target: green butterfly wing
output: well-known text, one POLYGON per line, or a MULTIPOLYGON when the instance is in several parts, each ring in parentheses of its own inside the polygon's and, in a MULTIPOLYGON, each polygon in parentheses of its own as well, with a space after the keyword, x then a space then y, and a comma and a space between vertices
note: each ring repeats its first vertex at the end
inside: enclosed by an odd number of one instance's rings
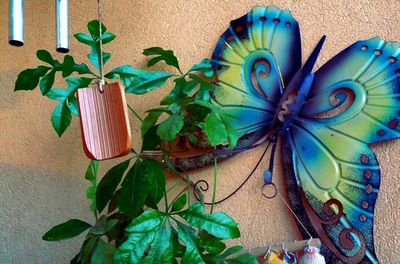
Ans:
POLYGON ((286 157, 286 163, 294 172, 286 171, 287 188, 297 189, 297 193, 289 193, 289 199, 295 212, 303 217, 309 228, 323 240, 323 249, 330 263, 377 263, 374 249, 373 230, 374 210, 380 183, 380 171, 378 161, 368 144, 400 137, 399 127, 400 101, 400 65, 399 61, 400 43, 386 42, 378 37, 364 41, 357 42, 341 52, 315 73, 315 77, 308 97, 299 115, 290 127, 285 136, 284 148, 291 151, 290 161, 286 157))

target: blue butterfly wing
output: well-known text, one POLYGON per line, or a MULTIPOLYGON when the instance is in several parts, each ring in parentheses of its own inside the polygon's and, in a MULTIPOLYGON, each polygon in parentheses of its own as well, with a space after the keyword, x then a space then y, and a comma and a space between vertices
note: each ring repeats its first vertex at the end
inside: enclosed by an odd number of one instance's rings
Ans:
POLYGON ((285 175, 288 188, 296 191, 288 195, 294 209, 307 223, 309 228, 323 240, 324 251, 331 263, 378 263, 374 251, 373 228, 374 210, 380 183, 380 171, 378 161, 368 144, 399 137, 400 85, 400 65, 399 61, 400 43, 386 42, 378 38, 357 42, 340 53, 317 71, 308 97, 297 119, 292 123, 285 136, 284 150, 289 151, 290 158, 286 157, 286 163, 292 170, 285 175))
POLYGON ((233 118, 232 122, 240 137, 259 131, 268 131, 285 82, 289 81, 301 65, 301 49, 300 34, 298 24, 289 11, 283 11, 274 7, 256 7, 252 11, 240 18, 231 22, 230 26, 222 35, 217 44, 211 61, 218 80, 218 87, 215 92, 215 103, 222 106, 225 113, 233 118))

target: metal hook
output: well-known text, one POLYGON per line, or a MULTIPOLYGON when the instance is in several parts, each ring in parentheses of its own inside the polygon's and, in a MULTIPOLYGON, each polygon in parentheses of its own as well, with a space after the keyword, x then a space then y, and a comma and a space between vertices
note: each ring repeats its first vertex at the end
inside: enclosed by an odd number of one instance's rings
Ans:
POLYGON ((264 259, 266 259, 269 254, 270 254, 272 246, 270 245, 269 244, 268 249, 263 258, 264 259))
POLYGON ((263 196, 268 199, 272 199, 276 197, 277 193, 278 193, 276 185, 273 183, 266 183, 262 186, 261 191, 263 196), (268 187, 272 187, 273 192, 272 194, 268 194, 266 191, 267 186, 268 187))

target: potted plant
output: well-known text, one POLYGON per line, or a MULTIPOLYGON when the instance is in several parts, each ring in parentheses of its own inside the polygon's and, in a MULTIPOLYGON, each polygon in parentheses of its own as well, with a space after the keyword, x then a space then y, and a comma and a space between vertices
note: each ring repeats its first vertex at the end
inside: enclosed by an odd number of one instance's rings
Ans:
MULTIPOLYGON (((94 217, 93 224, 77 219, 71 219, 50 229, 42 238, 48 241, 57 241, 71 238, 87 232, 80 251, 70 263, 178 263, 257 263, 255 257, 248 253, 240 254, 242 246, 227 247, 224 240, 238 238, 240 233, 237 223, 224 212, 205 212, 204 203, 190 201, 190 180, 187 176, 181 175, 169 161, 173 153, 183 141, 183 146, 204 144, 209 148, 228 142, 231 147, 235 146, 238 138, 226 115, 215 105, 210 103, 214 87, 210 81, 214 73, 208 60, 204 59, 184 73, 180 67, 177 59, 172 51, 156 47, 144 50, 143 54, 150 57, 148 66, 163 62, 175 69, 175 73, 137 69, 129 65, 118 66, 104 75, 106 79, 119 81, 124 85, 126 94, 140 95, 164 87, 167 80, 172 78, 174 86, 157 108, 149 109, 144 119, 129 105, 131 111, 141 122, 142 150, 135 150, 123 161, 110 168, 101 179, 98 175, 99 161, 91 160, 84 176, 90 183, 86 194, 90 201, 94 217), (170 197, 166 185, 166 176, 169 172, 181 177, 183 189, 176 197, 170 197), (143 152, 150 149, 158 149, 161 159, 152 159, 143 152)), ((113 41, 116 37, 102 24, 101 37, 99 31, 99 22, 95 20, 88 23, 88 30, 90 34, 78 33, 74 35, 78 41, 90 47, 88 58, 93 67, 83 63, 78 64, 72 56, 66 55, 61 62, 57 60, 46 50, 37 50, 37 58, 46 64, 21 71, 16 81, 15 90, 34 90, 38 85, 43 95, 59 102, 52 114, 51 121, 56 132, 61 137, 71 122, 73 115, 79 116, 75 93, 78 89, 86 87, 99 80, 101 75, 100 55, 107 64, 112 54, 100 50, 100 37, 104 45, 113 41), (54 82, 59 72, 66 83, 67 88, 53 88, 54 82)), ((218 166, 215 158, 213 166, 218 166)))

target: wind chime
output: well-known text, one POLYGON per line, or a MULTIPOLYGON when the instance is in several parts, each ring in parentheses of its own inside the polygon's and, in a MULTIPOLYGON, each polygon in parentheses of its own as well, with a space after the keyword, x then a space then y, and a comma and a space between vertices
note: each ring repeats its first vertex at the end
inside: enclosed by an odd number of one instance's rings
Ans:
MULTIPOLYGON (((24 45, 24 0, 10 0, 10 23, 9 40, 9 44, 15 46, 19 47, 24 45)), ((62 53, 69 53, 69 36, 68 13, 68 0, 56 0, 56 12, 57 44, 56 51, 62 53)))
MULTIPOLYGON (((102 33, 102 5, 101 0, 98 0, 99 39, 95 40, 99 43, 100 79, 97 84, 90 87, 78 89, 77 94, 83 145, 84 151, 89 158, 95 160, 104 160, 123 156, 129 153, 131 146, 131 133, 124 90, 122 86, 118 83, 105 84, 104 71, 102 33)), ((9 44, 16 46, 24 46, 24 0, 10 0, 10 37, 9 44)), ((65 53, 69 52, 68 19, 68 0, 56 0, 57 34, 57 51, 61 53, 65 53)))

